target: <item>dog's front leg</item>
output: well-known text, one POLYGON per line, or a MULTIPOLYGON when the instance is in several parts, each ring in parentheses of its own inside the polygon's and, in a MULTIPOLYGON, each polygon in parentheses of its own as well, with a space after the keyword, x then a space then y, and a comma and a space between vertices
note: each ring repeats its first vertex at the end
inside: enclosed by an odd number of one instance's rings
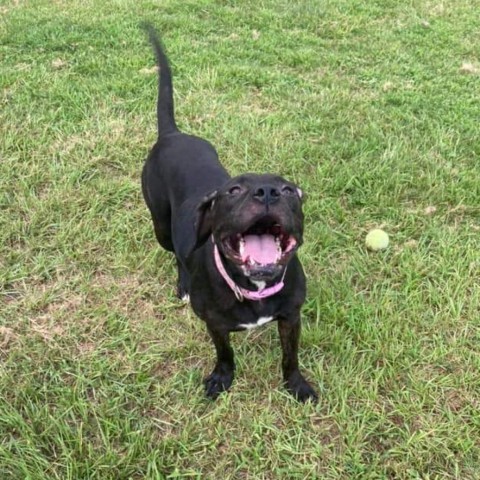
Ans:
POLYGON ((205 388, 206 396, 212 399, 217 398, 220 393, 229 389, 233 380, 235 367, 233 350, 230 345, 229 332, 223 332, 209 328, 207 329, 214 343, 217 356, 216 366, 212 372, 205 380, 205 388))
POLYGON ((297 400, 304 402, 308 400, 317 401, 318 397, 316 393, 299 371, 298 362, 298 348, 301 328, 300 317, 298 313, 297 318, 281 319, 278 322, 278 329, 280 337, 283 357, 282 360, 282 368, 284 381, 287 389, 297 400))

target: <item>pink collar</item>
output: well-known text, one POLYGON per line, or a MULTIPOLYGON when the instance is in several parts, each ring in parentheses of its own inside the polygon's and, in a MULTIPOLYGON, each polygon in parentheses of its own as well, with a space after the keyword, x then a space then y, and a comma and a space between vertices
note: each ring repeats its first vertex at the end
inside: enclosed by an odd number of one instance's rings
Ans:
POLYGON ((213 247, 214 251, 214 256, 215 264, 219 272, 227 284, 235 294, 236 298, 241 302, 245 298, 249 300, 257 301, 271 296, 279 292, 284 286, 284 281, 286 270, 286 266, 282 278, 279 283, 267 288, 257 291, 253 291, 245 289, 239 286, 231 279, 226 271, 222 261, 216 243, 213 247))

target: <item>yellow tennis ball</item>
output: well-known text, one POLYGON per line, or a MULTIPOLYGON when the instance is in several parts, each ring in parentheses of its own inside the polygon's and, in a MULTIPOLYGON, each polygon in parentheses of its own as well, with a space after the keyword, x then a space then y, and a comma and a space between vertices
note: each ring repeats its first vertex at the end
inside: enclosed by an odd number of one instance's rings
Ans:
POLYGON ((367 235, 365 241, 367 248, 373 251, 377 251, 386 249, 389 244, 389 238, 388 234, 384 231, 380 229, 372 229, 367 235))

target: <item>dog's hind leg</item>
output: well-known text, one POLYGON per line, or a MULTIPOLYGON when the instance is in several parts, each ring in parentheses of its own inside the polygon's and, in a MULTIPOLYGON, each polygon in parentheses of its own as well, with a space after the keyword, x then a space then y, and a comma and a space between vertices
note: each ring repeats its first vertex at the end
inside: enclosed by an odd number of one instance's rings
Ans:
POLYGON ((187 302, 189 301, 190 281, 190 276, 188 272, 177 257, 178 282, 177 280, 177 296, 182 300, 187 302))
POLYGON ((170 233, 169 228, 165 226, 158 223, 152 215, 154 226, 155 235, 159 243, 162 247, 168 251, 174 251, 174 247, 172 241, 170 233))
POLYGON ((155 235, 160 245, 168 251, 174 251, 171 228, 171 209, 168 198, 161 188, 153 190, 148 187, 147 176, 149 175, 153 177, 154 173, 152 169, 152 164, 147 161, 143 170, 141 179, 142 183, 142 190, 145 202, 150 212, 154 227, 155 235))

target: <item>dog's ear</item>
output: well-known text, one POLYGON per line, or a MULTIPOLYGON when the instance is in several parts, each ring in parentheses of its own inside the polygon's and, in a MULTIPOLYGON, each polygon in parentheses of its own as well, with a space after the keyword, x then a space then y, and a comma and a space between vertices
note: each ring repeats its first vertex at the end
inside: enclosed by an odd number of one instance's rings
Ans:
POLYGON ((194 250, 203 245, 210 235, 211 235, 213 227, 213 219, 212 210, 219 191, 213 191, 202 198, 196 210, 195 228, 196 234, 196 238, 194 250))

